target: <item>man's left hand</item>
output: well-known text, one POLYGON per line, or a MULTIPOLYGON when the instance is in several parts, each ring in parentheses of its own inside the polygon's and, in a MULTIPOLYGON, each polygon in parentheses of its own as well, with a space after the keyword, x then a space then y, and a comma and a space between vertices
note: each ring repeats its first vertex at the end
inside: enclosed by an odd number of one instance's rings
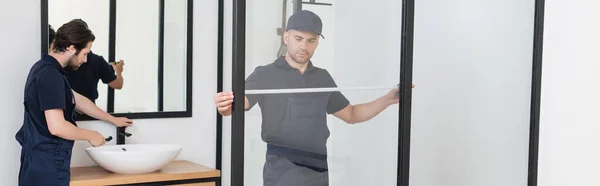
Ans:
POLYGON ((399 89, 395 88, 397 89, 394 89, 390 90, 387 94, 382 97, 381 96, 381 100, 385 102, 386 104, 391 105, 399 103, 400 98, 398 97, 399 89))
MULTIPOLYGON (((399 103, 400 98, 398 97, 399 93, 399 89, 398 88, 390 90, 386 95, 385 95, 381 98, 384 102, 390 105, 396 104, 399 103)), ((412 88, 416 87, 414 86, 416 85, 412 84, 412 88)))

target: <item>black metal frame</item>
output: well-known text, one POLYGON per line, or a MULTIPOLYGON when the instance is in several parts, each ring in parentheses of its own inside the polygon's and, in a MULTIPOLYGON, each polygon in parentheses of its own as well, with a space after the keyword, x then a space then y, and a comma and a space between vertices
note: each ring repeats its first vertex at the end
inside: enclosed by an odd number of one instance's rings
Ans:
POLYGON ((412 84, 413 62, 413 46, 414 24, 414 6, 415 0, 403 0, 402 15, 402 28, 401 51, 400 84, 400 98, 398 118, 399 123, 398 142, 398 149, 397 186, 409 186, 410 158, 410 145, 411 123, 412 84))
POLYGON ((41 0, 41 48, 41 53, 45 54, 48 53, 49 47, 49 31, 48 26, 49 28, 48 19, 48 0, 41 0))
POLYGON ((246 20, 246 0, 233 0, 233 18, 232 55, 232 86, 234 97, 232 116, 232 132, 231 139, 232 143, 231 150, 231 185, 236 186, 242 186, 244 182, 244 128, 245 118, 244 114, 245 70, 246 20))
MULTIPOLYGON (((114 89, 108 87, 107 104, 107 112, 116 117, 126 117, 131 119, 154 118, 171 118, 192 117, 192 108, 193 99, 192 97, 193 77, 192 73, 193 69, 192 65, 193 49, 193 0, 187 0, 187 33, 186 80, 186 111, 148 112, 126 113, 114 113, 114 89)), ((116 0, 110 0, 109 16, 109 48, 108 61, 115 61, 116 37, 116 0)), ((48 38, 48 0, 41 0, 41 51, 43 54, 47 54, 48 38)), ((97 120, 86 115, 82 115, 77 118, 78 121, 82 121, 97 120)), ((163 69, 160 62, 163 62, 161 57, 159 61, 159 76, 163 69)), ((159 55, 163 56, 162 43, 159 48, 159 55)), ((164 31, 164 20, 161 19, 161 31, 164 31)), ((161 8, 161 18, 164 18, 164 8, 161 8)), ((117 143, 125 142, 119 139, 119 135, 117 135, 117 143)), ((161 77, 159 77, 159 85, 162 84, 161 77)), ((162 96, 159 96, 159 102, 162 102, 162 96)), ((124 132, 124 129, 118 129, 119 132, 124 132)), ((160 2, 164 4, 164 0, 160 2)))
MULTIPOLYGON (((109 45, 108 58, 110 62, 115 61, 116 51, 116 17, 117 5, 116 0, 110 0, 109 5, 109 45)), ((114 89, 112 89, 109 85, 107 91, 107 112, 110 113, 114 112, 114 89)), ((90 117, 86 115, 82 115, 84 116, 78 118, 78 120, 95 120, 95 118, 90 117)), ((121 141, 118 137, 117 139, 117 144, 121 141)))
MULTIPOLYGON (((224 0, 218 0, 218 37, 217 70, 217 93, 223 91, 223 86, 224 80, 223 82, 224 70, 223 64, 224 48, 224 0)), ((216 166, 215 166, 217 170, 221 170, 222 164, 222 151, 223 117, 217 111, 216 118, 216 166)))
MULTIPOLYGON (((239 113, 234 110, 232 114, 232 119, 231 184, 237 186, 244 185, 244 111, 239 109, 244 107, 243 100, 245 70, 245 21, 246 5, 244 0, 234 0, 233 5, 233 48, 232 59, 234 102, 234 108, 238 108, 239 113)), ((402 36, 400 80, 401 99, 399 113, 399 141, 398 164, 398 175, 397 186, 409 186, 410 156, 411 111, 412 89, 413 45, 415 0, 403 0, 402 36)), ((543 46, 544 8, 545 0, 536 0, 535 5, 535 15, 534 40, 532 66, 532 79, 531 100, 529 152, 528 182, 528 186, 537 186, 538 158, 539 130, 540 99, 541 93, 542 58, 543 46)), ((301 10, 303 2, 299 0, 294 0, 294 12, 301 10)), ((221 125, 223 120, 218 120, 221 125)))
POLYGON ((195 179, 179 180, 171 181, 155 182, 145 183, 129 184, 119 185, 122 186, 154 186, 173 185, 189 184, 194 183, 208 183, 213 182, 218 186, 222 185, 221 184, 221 179, 218 177, 214 177, 216 178, 209 178, 195 179))
POLYGON ((157 74, 158 78, 158 94, 157 92, 158 98, 158 104, 157 108, 158 112, 160 112, 164 111, 164 28, 165 8, 165 0, 159 0, 159 26, 158 53, 158 70, 157 74))
POLYGON ((530 130, 529 149, 528 182, 528 186, 537 186, 538 176, 538 159, 539 137, 539 122, 540 114, 541 92, 542 70, 543 45, 545 0, 535 0, 534 38, 533 45, 532 74, 531 101, 530 116, 530 130))

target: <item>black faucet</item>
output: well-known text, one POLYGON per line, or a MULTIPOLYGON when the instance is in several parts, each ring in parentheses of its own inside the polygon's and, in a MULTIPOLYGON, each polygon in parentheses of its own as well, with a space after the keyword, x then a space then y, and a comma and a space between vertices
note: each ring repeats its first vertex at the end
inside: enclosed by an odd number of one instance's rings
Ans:
POLYGON ((125 132, 119 132, 119 135, 122 135, 126 137, 130 137, 132 134, 125 132))
MULTIPOLYGON (((121 135, 126 137, 130 137, 132 135, 131 133, 123 132, 119 132, 118 135, 121 135)), ((108 142, 112 140, 113 138, 114 137, 110 136, 106 138, 105 137, 106 142, 108 142)))

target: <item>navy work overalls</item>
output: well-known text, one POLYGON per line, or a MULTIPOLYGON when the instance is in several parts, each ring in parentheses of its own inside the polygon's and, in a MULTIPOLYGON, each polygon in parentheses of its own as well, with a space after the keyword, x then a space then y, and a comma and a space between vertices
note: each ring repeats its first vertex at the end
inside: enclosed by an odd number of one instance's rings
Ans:
POLYGON ((75 99, 67 80, 64 76, 64 71, 59 63, 52 57, 48 55, 44 55, 40 61, 36 62, 30 71, 26 82, 24 94, 24 118, 23 125, 16 135, 16 139, 22 147, 21 154, 21 163, 19 175, 19 186, 68 186, 70 181, 70 165, 72 149, 74 141, 60 138, 51 134, 45 118, 44 111, 50 109, 63 109, 65 120, 75 125, 74 117, 75 105, 75 99))

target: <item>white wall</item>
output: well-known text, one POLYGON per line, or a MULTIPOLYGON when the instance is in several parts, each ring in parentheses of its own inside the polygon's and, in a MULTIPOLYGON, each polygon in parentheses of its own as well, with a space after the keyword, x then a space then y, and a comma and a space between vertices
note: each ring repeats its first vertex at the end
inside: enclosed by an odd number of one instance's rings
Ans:
MULTIPOLYGON (((135 126, 127 130, 134 135, 127 139, 127 143, 175 143, 183 146, 183 150, 178 159, 185 159, 211 167, 215 166, 215 112, 213 98, 216 86, 217 22, 217 1, 194 2, 194 64, 193 101, 194 109, 192 118, 135 120, 135 126)), ((1 6, 0 10, 0 32, 5 38, 0 52, 8 68, 0 68, 2 76, 0 82, 3 88, 0 98, 2 103, 0 111, 4 123, 1 127, 0 151, 4 152, 0 156, 0 182, 4 185, 16 185, 19 167, 20 148, 14 137, 18 129, 22 125, 23 111, 22 103, 24 82, 29 69, 34 62, 40 59, 40 3, 32 1, 13 1, 11 6, 1 6)), ((84 149, 89 146, 87 142, 81 141, 75 144, 72 166, 86 166, 95 164, 85 153, 84 149)), ((80 127, 97 130, 104 135, 115 135, 115 129, 112 125, 97 121, 90 122, 79 122, 80 127)), ((113 145, 115 141, 113 141, 106 145, 113 145)))
POLYGON ((527 180, 529 125, 534 9, 534 0, 511 0, 497 1, 475 0, 419 0, 415 5, 414 56, 413 80, 416 87, 413 91, 410 168, 410 185, 423 186, 525 186, 527 180))
POLYGON ((579 0, 546 0, 545 19, 541 112, 540 121, 539 172, 538 186, 585 186, 600 185, 600 181, 597 175, 600 164, 600 137, 599 133, 600 129, 598 114, 600 102, 600 75, 598 71, 600 67, 598 55, 600 39, 600 26, 595 19, 600 16, 597 10, 600 5, 599 1, 579 0))
POLYGON ((0 8, 0 33, 3 37, 3 43, 0 47, 0 55, 3 59, 3 66, 6 68, 0 68, 2 90, 0 93, 0 116, 3 122, 0 126, 0 151, 4 153, 0 153, 0 182, 3 185, 17 185, 18 173, 20 163, 20 147, 18 143, 15 139, 15 135, 22 124, 23 118, 23 89, 26 77, 29 69, 34 62, 38 60, 41 53, 40 48, 41 39, 40 34, 40 13, 39 9, 40 5, 39 1, 12 1, 10 6, 5 3, 0 8))

